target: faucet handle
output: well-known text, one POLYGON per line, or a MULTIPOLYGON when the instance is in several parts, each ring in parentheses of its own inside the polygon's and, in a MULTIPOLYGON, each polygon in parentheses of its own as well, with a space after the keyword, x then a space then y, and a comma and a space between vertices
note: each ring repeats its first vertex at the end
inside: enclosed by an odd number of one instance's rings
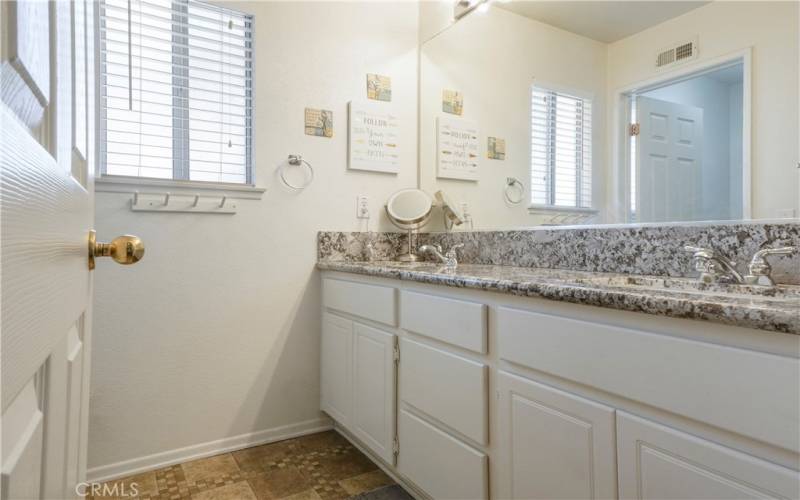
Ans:
POLYGON ((693 257, 712 258, 715 253, 713 249, 701 247, 698 247, 690 245, 686 245, 682 248, 688 252, 693 253, 693 257))
POLYGON ((756 252, 753 256, 752 261, 755 261, 760 259, 762 260, 766 257, 772 255, 788 255, 793 253, 797 251, 797 247, 793 246, 784 246, 786 247, 768 248, 762 249, 756 252))
POLYGON ((460 249, 464 247, 464 243, 459 243, 450 247, 450 249, 448 250, 446 255, 455 257, 456 256, 457 256, 456 250, 460 249))
POLYGON ((775 284, 770 275, 772 268, 766 258, 771 255, 788 255, 797 251, 797 247, 791 246, 771 248, 761 249, 754 254, 748 266, 748 272, 745 278, 745 282, 749 284, 753 284, 769 286, 774 286, 775 284))

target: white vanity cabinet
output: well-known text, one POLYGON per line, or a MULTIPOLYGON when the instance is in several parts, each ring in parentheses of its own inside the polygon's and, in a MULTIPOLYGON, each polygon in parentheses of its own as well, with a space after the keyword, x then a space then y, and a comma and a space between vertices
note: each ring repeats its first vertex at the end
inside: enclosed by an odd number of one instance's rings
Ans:
POLYGON ((389 464, 394 464, 394 442, 396 433, 395 396, 396 376, 395 353, 397 338, 390 325, 372 327, 369 317, 353 318, 352 311, 390 322, 394 322, 395 290, 387 287, 377 287, 355 283, 326 280, 324 287, 327 307, 322 314, 321 351, 321 409, 347 429, 375 454, 389 464), (364 309, 357 303, 364 295, 374 301, 372 308, 364 309))
POLYGON ((383 462, 384 466, 420 497, 471 499, 602 499, 800 498, 800 336, 769 332, 474 290, 328 271, 323 274, 322 407, 349 436, 383 462))

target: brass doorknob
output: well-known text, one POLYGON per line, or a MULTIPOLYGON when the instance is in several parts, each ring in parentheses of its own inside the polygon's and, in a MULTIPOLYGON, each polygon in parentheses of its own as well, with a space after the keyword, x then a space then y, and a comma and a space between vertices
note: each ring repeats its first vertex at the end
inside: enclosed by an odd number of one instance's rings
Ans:
POLYGON ((134 264, 143 258, 145 248, 143 242, 137 236, 129 235, 120 236, 114 239, 109 243, 96 242, 96 230, 91 230, 89 234, 88 248, 89 262, 89 270, 95 269, 95 257, 106 257, 110 256, 116 262, 123 265, 127 265, 134 264))

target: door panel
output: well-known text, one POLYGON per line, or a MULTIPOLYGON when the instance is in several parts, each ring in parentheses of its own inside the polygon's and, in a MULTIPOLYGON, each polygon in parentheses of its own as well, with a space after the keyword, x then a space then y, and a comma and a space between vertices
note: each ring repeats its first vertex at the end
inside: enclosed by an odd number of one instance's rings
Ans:
POLYGON ((394 464, 393 442, 395 434, 395 372, 394 353, 395 335, 370 327, 354 322, 353 397, 353 433, 386 462, 394 464))
POLYGON ((500 462, 497 470, 501 471, 498 487, 499 498, 530 499, 573 499, 616 498, 617 492, 615 460, 614 424, 615 410, 599 403, 507 373, 499 372, 498 389, 500 393, 498 458, 500 462))
POLYGON ((323 313, 321 340, 321 409, 326 412, 343 426, 348 427, 352 410, 352 363, 353 323, 349 320, 330 313, 323 313))
POLYGON ((665 426, 619 411, 617 426, 620 497, 642 499, 709 499, 732 498, 740 499, 773 498, 800 498, 800 482, 797 472, 665 426))
POLYGON ((32 378, 25 386, 14 401, 3 414, 2 437, 2 499, 31 499, 40 497, 40 490, 42 455, 43 417, 36 381, 32 378))
POLYGON ((0 350, 1 406, 3 425, 3 486, 0 498, 74 498, 76 483, 84 479, 88 394, 87 345, 92 282, 88 267, 87 235, 92 226, 93 178, 89 170, 94 152, 93 107, 85 82, 92 82, 94 55, 88 56, 88 40, 94 37, 94 24, 87 25, 88 14, 95 12, 86 3, 74 6, 68 1, 48 2, 3 2, 0 30, 11 42, 0 63, 4 83, 0 103, 0 212, 2 268, 2 292, 0 350), (74 120, 75 81, 83 82, 77 94, 83 97, 79 112, 83 120, 74 120), (82 155, 75 154, 76 136, 82 144, 82 155))

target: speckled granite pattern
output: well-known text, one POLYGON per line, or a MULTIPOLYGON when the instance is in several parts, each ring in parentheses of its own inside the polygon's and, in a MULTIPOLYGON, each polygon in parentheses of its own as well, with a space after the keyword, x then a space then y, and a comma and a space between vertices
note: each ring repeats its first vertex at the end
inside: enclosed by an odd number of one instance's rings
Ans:
MULTIPOLYGON (((682 249, 685 244, 714 248, 737 263, 739 271, 744 274, 751 255, 761 247, 791 245, 800 246, 800 223, 734 223, 709 225, 670 225, 635 227, 549 228, 525 230, 436 233, 420 233, 417 245, 437 242, 446 248, 458 242, 466 245, 459 252, 459 262, 463 263, 664 276, 692 276, 691 256, 682 249)), ((343 261, 350 262, 391 260, 406 243, 406 235, 402 233, 361 233, 319 232, 318 257, 320 261, 343 261), (372 241, 372 258, 367 250, 368 241, 372 241)), ((800 251, 791 256, 770 258, 773 268, 773 276, 778 283, 800 284, 800 251)))
POLYGON ((770 290, 740 285, 705 285, 690 279, 650 277, 590 272, 474 264, 460 264, 454 272, 434 263, 354 262, 324 260, 317 263, 319 269, 406 280, 456 287, 483 290, 556 300, 580 304, 680 318, 711 321, 725 324, 800 335, 800 286, 783 286, 770 290))

